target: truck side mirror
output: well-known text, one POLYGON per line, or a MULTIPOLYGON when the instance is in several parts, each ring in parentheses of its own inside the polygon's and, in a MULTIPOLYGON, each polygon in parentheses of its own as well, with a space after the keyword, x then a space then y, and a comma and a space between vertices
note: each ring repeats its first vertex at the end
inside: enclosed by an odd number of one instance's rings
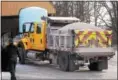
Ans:
POLYGON ((46 21, 47 19, 47 17, 43 16, 42 15, 41 20, 42 20, 46 21))

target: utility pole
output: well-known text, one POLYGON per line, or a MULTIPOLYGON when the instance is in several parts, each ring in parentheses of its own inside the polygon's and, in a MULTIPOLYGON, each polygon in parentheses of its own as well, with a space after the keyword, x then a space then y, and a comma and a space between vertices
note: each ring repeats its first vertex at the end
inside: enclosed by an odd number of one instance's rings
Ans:
POLYGON ((94 2, 94 16, 95 22, 95 26, 97 26, 97 16, 96 11, 97 13, 96 8, 96 6, 97 2, 94 2))
POLYGON ((73 16, 73 10, 74 12, 73 7, 73 0, 72 3, 72 18, 73 16))

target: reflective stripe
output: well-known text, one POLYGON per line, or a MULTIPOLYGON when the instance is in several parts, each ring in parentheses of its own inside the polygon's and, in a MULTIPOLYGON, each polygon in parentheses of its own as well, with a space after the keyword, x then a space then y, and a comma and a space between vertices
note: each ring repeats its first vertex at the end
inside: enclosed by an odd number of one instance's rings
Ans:
POLYGON ((101 41, 106 42, 107 40, 107 39, 104 33, 102 32, 96 32, 97 36, 97 38, 101 41))
POLYGON ((97 32, 93 31, 87 31, 89 30, 82 31, 76 30, 75 33, 76 33, 75 46, 77 47, 81 44, 85 46, 87 46, 89 43, 88 44, 89 40, 93 40, 97 41, 97 40, 99 41, 94 44, 93 42, 91 46, 92 47, 96 45, 97 45, 100 47, 106 47, 111 45, 112 39, 111 37, 112 31, 107 30, 105 31, 95 31, 97 32), (96 43, 97 43, 98 44, 96 44, 96 43))

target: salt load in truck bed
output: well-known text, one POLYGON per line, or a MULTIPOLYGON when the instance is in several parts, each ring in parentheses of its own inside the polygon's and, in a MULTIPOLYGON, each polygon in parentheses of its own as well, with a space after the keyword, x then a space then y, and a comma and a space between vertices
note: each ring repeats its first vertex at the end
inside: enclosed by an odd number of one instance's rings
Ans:
POLYGON ((51 34, 47 35, 51 37, 48 37, 48 45, 49 49, 53 49, 57 50, 66 51, 74 52, 80 55, 81 56, 85 57, 106 56, 112 56, 114 55, 114 51, 112 47, 111 48, 112 42, 112 32, 111 30, 107 30, 97 27, 93 25, 81 22, 77 22, 75 23, 69 24, 63 27, 58 30, 56 30, 58 31, 54 34, 49 33, 51 34))
POLYGON ((101 31, 105 30, 101 28, 87 23, 80 22, 76 22, 76 23, 69 24, 59 29, 59 31, 62 30, 60 31, 73 30, 88 30, 86 29, 91 30, 97 31, 101 31))

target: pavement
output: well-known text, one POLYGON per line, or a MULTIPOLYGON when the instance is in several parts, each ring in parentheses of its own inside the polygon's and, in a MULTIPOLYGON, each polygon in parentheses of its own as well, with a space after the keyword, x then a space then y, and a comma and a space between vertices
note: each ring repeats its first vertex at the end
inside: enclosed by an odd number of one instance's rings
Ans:
MULTIPOLYGON (((115 55, 115 56, 109 60, 108 65, 108 69, 106 70, 101 71, 103 72, 95 71, 88 71, 90 70, 86 67, 81 67, 80 69, 73 72, 65 72, 60 70, 58 66, 54 65, 50 65, 47 61, 43 62, 27 62, 27 64, 23 65, 17 64, 16 70, 16 74, 17 80, 34 80, 38 79, 37 80, 41 79, 45 80, 44 79, 50 80, 48 79, 57 79, 55 80, 68 79, 66 80, 71 79, 69 80, 77 79, 81 79, 79 80, 86 79, 95 80, 97 79, 102 80, 102 79, 106 80, 110 79, 108 80, 117 80, 117 51, 115 55)), ((2 72, 2 80, 10 80, 10 74, 7 72, 2 72)))

